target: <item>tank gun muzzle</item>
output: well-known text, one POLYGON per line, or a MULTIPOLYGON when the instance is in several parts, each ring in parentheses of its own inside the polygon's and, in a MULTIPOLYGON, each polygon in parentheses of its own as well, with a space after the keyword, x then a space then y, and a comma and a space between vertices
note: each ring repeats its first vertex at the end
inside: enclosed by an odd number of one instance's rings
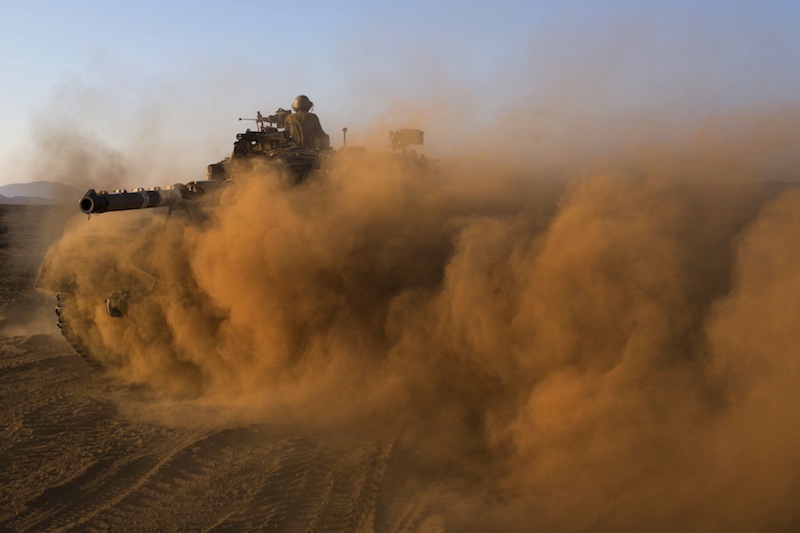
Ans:
POLYGON ((85 214, 101 213, 109 211, 116 211, 171 206, 180 203, 183 199, 186 186, 181 184, 165 189, 156 188, 150 189, 138 189, 133 191, 121 190, 112 192, 98 191, 91 189, 80 199, 80 210, 85 214))

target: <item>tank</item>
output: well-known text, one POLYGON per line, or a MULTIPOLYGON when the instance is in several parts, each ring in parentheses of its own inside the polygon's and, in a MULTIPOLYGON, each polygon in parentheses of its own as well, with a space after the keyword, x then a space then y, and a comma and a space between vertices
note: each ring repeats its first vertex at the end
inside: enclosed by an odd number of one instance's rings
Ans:
MULTIPOLYGON (((207 166, 206 179, 160 187, 109 191, 89 189, 79 201, 79 211, 90 216, 118 212, 168 208, 164 224, 185 224, 202 225, 210 205, 214 205, 222 190, 234 184, 237 173, 259 165, 268 165, 292 188, 326 172, 341 154, 356 155, 366 152, 363 148, 348 146, 344 128, 343 146, 337 150, 329 149, 315 150, 295 144, 284 129, 284 122, 290 111, 279 109, 274 114, 266 117, 259 112, 255 118, 238 120, 255 122, 258 128, 237 134, 231 155, 207 166)), ((168 231, 153 230, 150 224, 149 233, 138 251, 127 258, 124 269, 117 265, 123 258, 110 261, 102 279, 79 282, 69 277, 80 271, 71 264, 69 276, 55 258, 58 253, 48 254, 40 272, 38 288, 55 294, 57 322, 63 336, 76 352, 93 368, 100 369, 123 365, 93 352, 92 346, 102 345, 112 339, 113 343, 122 345, 129 340, 125 323, 135 323, 128 310, 139 312, 137 320, 141 320, 141 307, 156 296, 164 294, 166 285, 170 284, 170 291, 180 293, 174 286, 189 280, 166 280, 149 259, 157 242, 161 245, 171 236, 168 231)), ((423 131, 404 129, 389 133, 390 149, 386 156, 401 160, 426 173, 436 172, 436 161, 419 155, 408 147, 423 143, 423 131)), ((140 233, 143 229, 134 227, 127 230, 113 232, 85 243, 90 257, 105 255, 114 258, 119 242, 132 232, 140 233)), ((149 223, 153 221, 152 217, 144 217, 149 223)))

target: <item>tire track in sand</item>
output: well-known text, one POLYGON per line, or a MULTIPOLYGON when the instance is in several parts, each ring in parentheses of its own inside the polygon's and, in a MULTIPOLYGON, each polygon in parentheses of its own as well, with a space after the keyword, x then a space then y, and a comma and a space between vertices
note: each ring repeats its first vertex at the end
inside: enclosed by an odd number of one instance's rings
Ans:
POLYGON ((193 432, 184 436, 176 442, 172 440, 149 452, 129 455, 120 450, 103 458, 66 483, 46 489, 41 495, 29 503, 24 511, 12 519, 0 525, 18 531, 35 530, 62 531, 74 528, 86 523, 99 513, 114 506, 146 483, 165 464, 173 457, 205 436, 206 432, 193 432))

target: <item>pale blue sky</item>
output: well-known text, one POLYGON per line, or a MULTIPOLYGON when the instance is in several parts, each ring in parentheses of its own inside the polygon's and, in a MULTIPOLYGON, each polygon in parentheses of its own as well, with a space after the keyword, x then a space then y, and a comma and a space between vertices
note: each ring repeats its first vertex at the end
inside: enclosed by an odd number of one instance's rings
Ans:
MULTIPOLYGON (((566 99, 577 114, 673 110, 676 114, 731 107, 800 101, 800 2, 795 0, 735 1, 622 1, 458 1, 412 0, 387 3, 362 0, 333 2, 140 0, 135 2, 30 0, 0 3, 0 162, 6 162, 0 184, 42 178, 42 168, 32 170, 30 162, 46 132, 72 133, 90 143, 97 140, 130 158, 140 158, 152 148, 152 180, 158 182, 162 175, 188 172, 228 153, 235 132, 242 128, 235 118, 288 105, 297 93, 309 94, 335 142, 343 125, 356 135, 384 117, 403 122, 396 109, 429 109, 440 106, 463 113, 453 123, 488 125, 492 114, 520 105, 534 116, 557 99, 566 99), (170 157, 158 151, 171 142, 180 147, 180 156, 170 157)), ((436 124, 420 125, 442 138, 436 124)))

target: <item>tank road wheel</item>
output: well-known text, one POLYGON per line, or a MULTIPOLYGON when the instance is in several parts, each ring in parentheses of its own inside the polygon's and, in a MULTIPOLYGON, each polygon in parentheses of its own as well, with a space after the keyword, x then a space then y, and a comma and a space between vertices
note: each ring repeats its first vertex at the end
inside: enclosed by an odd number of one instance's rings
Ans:
POLYGON ((96 370, 100 370, 104 367, 98 360, 92 357, 81 336, 70 327, 70 314, 71 304, 69 295, 58 293, 56 297, 56 305, 55 312, 58 318, 57 324, 67 342, 84 361, 96 370))

